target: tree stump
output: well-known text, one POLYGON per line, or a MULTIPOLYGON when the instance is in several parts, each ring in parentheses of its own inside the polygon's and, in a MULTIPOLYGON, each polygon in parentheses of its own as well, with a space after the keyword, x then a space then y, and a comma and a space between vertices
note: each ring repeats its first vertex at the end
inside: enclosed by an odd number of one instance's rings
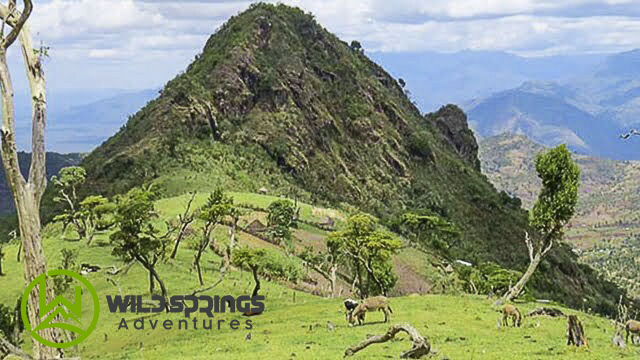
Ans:
POLYGON ((402 331, 407 333, 411 338, 414 346, 401 354, 401 358, 418 359, 430 353, 430 345, 427 340, 413 327, 407 324, 398 324, 400 325, 395 325, 389 328, 385 334, 381 335, 372 336, 360 343, 352 346, 345 350, 345 356, 352 356, 356 353, 373 344, 386 342, 394 338, 397 333, 402 331))
POLYGON ((567 345, 574 345, 577 347, 584 346, 588 347, 588 345, 582 324, 576 315, 568 315, 568 340, 567 345))

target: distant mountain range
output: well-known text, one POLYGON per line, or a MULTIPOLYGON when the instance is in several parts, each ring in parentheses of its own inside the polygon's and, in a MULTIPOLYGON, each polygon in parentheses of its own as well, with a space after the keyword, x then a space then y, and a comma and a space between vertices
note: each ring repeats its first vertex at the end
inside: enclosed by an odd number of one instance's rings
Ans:
POLYGON ((482 138, 506 132, 523 134, 544 145, 554 145, 566 142, 574 152, 615 159, 640 159, 640 139, 632 139, 626 142, 620 140, 619 135, 640 124, 640 49, 610 56, 583 74, 561 82, 527 82, 516 88, 498 92, 486 97, 467 102, 464 106, 468 113, 470 123, 476 134, 482 138))
MULTIPOLYGON (((63 154, 47 152, 46 157, 46 170, 48 179, 58 174, 61 169, 65 167, 78 165, 82 161, 83 155, 78 153, 63 154)), ((4 172, 4 168, 0 165, 0 216, 14 212, 15 207, 12 193, 8 185, 4 172)), ((18 154, 18 158, 22 174, 27 178, 31 160, 31 153, 19 152, 18 154)))
MULTIPOLYGON (((50 92, 48 100, 47 149, 60 153, 69 153, 88 152, 100 144, 119 129, 127 120, 128 116, 132 115, 158 94, 156 90, 142 90, 138 91, 108 90, 65 91, 55 90, 50 92)), ((21 92, 16 95, 17 137, 19 148, 25 150, 29 150, 31 145, 31 105, 28 98, 21 92)))
POLYGON ((527 81, 562 81, 582 75, 600 63, 606 56, 597 54, 586 55, 527 58, 499 51, 475 51, 467 50, 453 53, 424 52, 408 53, 384 53, 376 52, 369 54, 371 58, 388 69, 396 77, 403 78, 412 97, 424 112, 433 111, 446 104, 462 104, 470 99, 486 97, 496 92, 516 87, 527 81))

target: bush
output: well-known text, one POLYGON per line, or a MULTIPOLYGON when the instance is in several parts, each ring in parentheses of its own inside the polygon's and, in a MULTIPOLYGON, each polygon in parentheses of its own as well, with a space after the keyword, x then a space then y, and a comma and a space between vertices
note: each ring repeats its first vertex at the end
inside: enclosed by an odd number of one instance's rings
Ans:
POLYGON ((459 266, 458 271, 460 277, 466 284, 466 290, 469 292, 476 292, 480 294, 500 294, 504 293, 521 278, 522 273, 514 270, 505 269, 493 262, 484 262, 475 267, 459 266))

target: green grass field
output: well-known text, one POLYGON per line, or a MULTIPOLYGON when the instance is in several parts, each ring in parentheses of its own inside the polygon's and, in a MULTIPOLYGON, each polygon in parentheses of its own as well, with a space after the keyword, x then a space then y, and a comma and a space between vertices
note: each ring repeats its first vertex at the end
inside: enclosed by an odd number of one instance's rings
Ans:
MULTIPOLYGON (((366 326, 349 327, 346 321, 341 299, 328 299, 293 290, 292 285, 263 280, 261 294, 265 296, 266 311, 261 315, 252 317, 253 329, 244 330, 245 317, 238 314, 216 314, 212 321, 224 320, 220 330, 193 329, 190 321, 188 330, 165 330, 160 326, 152 331, 147 320, 171 320, 175 323, 184 318, 183 314, 154 314, 145 317, 145 330, 134 330, 132 321, 142 316, 137 314, 113 314, 108 311, 105 295, 127 294, 149 296, 146 270, 135 264, 126 275, 113 276, 110 283, 104 270, 86 276, 99 293, 101 310, 98 326, 89 337, 70 353, 88 359, 340 359, 347 347, 363 340, 370 334, 383 334, 390 324, 409 323, 421 332, 438 352, 436 359, 534 359, 590 359, 639 358, 640 345, 621 350, 612 346, 614 327, 610 320, 562 308, 565 313, 577 314, 584 324, 590 346, 589 350, 577 350, 566 346, 566 320, 562 318, 525 318, 522 328, 497 327, 500 315, 492 306, 492 301, 481 296, 417 295, 391 298, 391 305, 394 311, 389 324, 382 323, 383 313, 368 314, 366 326), (232 330, 227 324, 235 318, 241 322, 240 330, 232 330), (117 330, 122 316, 128 320, 129 330, 117 330), (335 332, 327 329, 327 320, 337 325, 335 332), (251 340, 245 339, 250 332, 251 340)), ((104 268, 123 265, 111 255, 107 233, 99 234, 90 248, 83 242, 63 239, 60 224, 51 224, 44 231, 45 249, 49 259, 49 269, 56 268, 60 262, 60 249, 78 249, 78 263, 97 264, 104 268)), ((158 272, 167 285, 170 295, 186 295, 199 288, 196 273, 190 271, 193 252, 185 243, 175 259, 159 265, 158 272)), ((0 303, 12 306, 23 290, 22 264, 16 262, 17 245, 7 246, 4 268, 7 275, 0 278, 0 303)), ((208 295, 243 295, 252 292, 253 282, 249 272, 234 269, 219 286, 204 293, 208 295)), ((372 359, 396 358, 412 344, 406 335, 400 335, 396 340, 371 346, 354 357, 372 359)), ((161 200, 157 203, 158 211, 163 219, 176 216, 186 204, 187 198, 182 196, 161 200)), ((205 268, 205 283, 210 284, 217 282, 220 259, 208 250, 203 261, 205 268)), ((276 198, 247 194, 233 194, 237 202, 264 206, 276 198)), ((300 216, 313 220, 322 219, 326 211, 304 205, 300 216)), ((241 245, 258 246, 274 246, 242 235, 239 239, 241 245)), ((535 308, 537 304, 519 304, 523 314, 535 308)), ((30 351, 30 338, 25 334, 24 350, 30 351)), ((196 206, 204 202, 206 195, 202 194, 196 199, 196 206)), ((90 316, 90 308, 84 307, 83 318, 90 316)), ((221 228, 216 236, 224 237, 227 233, 221 228)), ((410 259, 401 254, 395 261, 410 259)), ((413 267, 427 266, 416 262, 413 267)))

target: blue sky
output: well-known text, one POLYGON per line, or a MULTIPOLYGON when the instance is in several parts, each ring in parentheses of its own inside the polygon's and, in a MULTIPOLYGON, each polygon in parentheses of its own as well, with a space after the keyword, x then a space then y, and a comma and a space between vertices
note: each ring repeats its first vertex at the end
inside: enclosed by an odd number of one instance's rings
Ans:
MULTIPOLYGON (((280 2, 297 6, 313 13, 322 24, 345 40, 359 39, 368 51, 402 52, 413 51, 456 51, 465 49, 506 51, 526 56, 587 53, 606 53, 640 48, 640 0, 326 0, 288 0, 280 2)), ((208 37, 230 16, 246 8, 251 1, 217 0, 202 1, 136 0, 34 0, 34 13, 30 22, 36 38, 51 47, 51 57, 47 63, 49 87, 58 89, 103 88, 136 89, 159 87, 188 64, 201 49, 208 37)))

